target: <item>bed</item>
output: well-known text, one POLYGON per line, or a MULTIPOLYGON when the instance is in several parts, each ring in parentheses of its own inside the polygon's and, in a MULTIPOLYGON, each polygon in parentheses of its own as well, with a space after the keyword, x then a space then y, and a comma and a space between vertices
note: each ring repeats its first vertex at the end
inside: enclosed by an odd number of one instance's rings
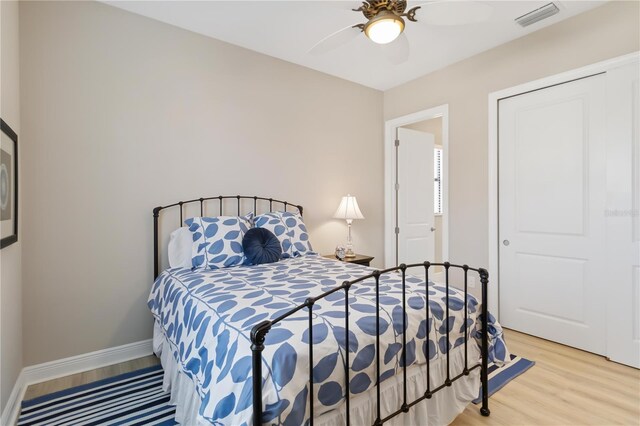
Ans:
POLYGON ((147 301, 154 318, 154 348, 165 370, 164 387, 171 392, 171 402, 176 405, 176 421, 191 425, 259 425, 425 424, 447 424, 478 396, 478 388, 483 387, 482 415, 489 415, 487 391, 487 363, 504 363, 509 357, 500 326, 486 310, 488 272, 463 265, 424 263, 380 270, 323 258, 311 251, 273 263, 215 269, 169 268, 160 273, 160 213, 169 207, 178 209, 182 227, 185 204, 199 204, 201 217, 209 200, 219 203, 215 213, 221 215, 232 200, 238 217, 247 207, 255 215, 261 202, 269 211, 294 209, 301 216, 302 206, 267 198, 238 196, 219 196, 180 202, 154 209, 154 271, 156 278, 147 301), (482 286, 481 302, 467 291, 467 276, 478 272, 482 286), (449 284, 449 270, 460 269, 464 280, 461 290, 449 284), (444 269, 444 284, 430 282, 429 275, 437 265, 444 269))

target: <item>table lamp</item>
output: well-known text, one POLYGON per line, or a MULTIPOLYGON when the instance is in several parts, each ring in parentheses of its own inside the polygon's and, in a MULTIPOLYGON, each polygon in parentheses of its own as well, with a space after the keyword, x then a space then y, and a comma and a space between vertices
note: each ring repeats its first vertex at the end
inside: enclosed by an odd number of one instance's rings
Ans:
POLYGON ((334 215, 334 218, 342 219, 346 220, 348 227, 348 234, 345 258, 352 258, 356 256, 353 250, 351 231, 351 227, 353 219, 364 219, 362 212, 360 210, 355 196, 348 195, 343 197, 339 206, 334 215))

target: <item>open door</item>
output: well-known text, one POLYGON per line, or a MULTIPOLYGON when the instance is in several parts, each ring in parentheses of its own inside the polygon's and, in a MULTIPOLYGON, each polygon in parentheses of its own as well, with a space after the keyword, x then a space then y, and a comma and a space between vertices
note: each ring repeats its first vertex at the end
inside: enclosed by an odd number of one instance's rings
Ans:
POLYGON ((433 261, 435 254, 434 191, 434 136, 428 133, 402 128, 397 128, 398 141, 396 149, 396 263, 419 263, 426 260, 433 261))

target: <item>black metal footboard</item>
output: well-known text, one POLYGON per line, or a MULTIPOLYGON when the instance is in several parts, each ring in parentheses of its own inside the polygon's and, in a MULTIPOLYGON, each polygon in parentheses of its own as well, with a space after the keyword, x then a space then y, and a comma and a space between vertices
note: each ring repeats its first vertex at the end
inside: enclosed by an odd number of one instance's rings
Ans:
MULTIPOLYGON (((340 285, 316 297, 310 297, 302 304, 273 320, 266 320, 254 326, 251 332, 253 380, 253 420, 254 426, 262 425, 263 404, 262 395, 262 355, 266 335, 274 325, 303 309, 308 309, 309 357, 309 393, 310 425, 313 425, 314 418, 313 337, 313 307, 316 302, 338 291, 345 291, 345 347, 349 349, 349 292, 352 286, 371 278, 375 280, 376 294, 376 389, 377 412, 374 426, 381 425, 401 413, 408 412, 411 407, 426 399, 430 399, 435 393, 446 387, 451 386, 453 382, 470 373, 473 369, 480 368, 481 372, 482 400, 481 414, 487 417, 490 413, 488 403, 488 330, 487 297, 488 273, 486 269, 475 269, 465 265, 456 265, 448 262, 440 263, 424 262, 410 265, 402 264, 396 267, 376 271, 353 280, 344 282, 340 285), (463 372, 451 378, 449 365, 450 349, 446 353, 446 362, 447 372, 445 382, 432 389, 430 383, 430 370, 428 356, 426 366, 427 380, 425 393, 413 401, 407 400, 406 325, 406 270, 413 268, 424 268, 426 286, 425 295, 426 299, 425 312, 428 323, 429 315, 429 294, 428 290, 429 272, 431 267, 444 267, 446 294, 446 313, 445 318, 449 318, 449 270, 454 267, 464 271, 464 366, 463 372), (403 403, 397 410, 383 418, 381 414, 380 391, 380 275, 400 271, 402 278, 402 291, 403 333, 402 341, 403 373, 403 403), (482 287, 481 306, 481 362, 469 367, 467 350, 468 340, 468 274, 471 270, 479 274, 482 287)), ((346 425, 350 425, 350 377, 349 350, 345 350, 346 425)), ((446 337, 449 342, 449 321, 447 321, 446 337)))

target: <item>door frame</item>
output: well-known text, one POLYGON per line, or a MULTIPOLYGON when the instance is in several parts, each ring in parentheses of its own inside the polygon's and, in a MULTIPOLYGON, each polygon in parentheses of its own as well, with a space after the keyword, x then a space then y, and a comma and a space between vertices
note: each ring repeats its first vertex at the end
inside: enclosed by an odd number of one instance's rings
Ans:
POLYGON ((640 51, 613 58, 593 64, 539 79, 501 90, 489 93, 488 98, 488 196, 488 222, 489 238, 488 245, 490 281, 488 292, 489 301, 488 308, 498 321, 500 317, 499 304, 500 273, 499 266, 499 211, 498 188, 498 151, 499 147, 498 134, 498 125, 499 101, 506 98, 564 83, 598 74, 605 73, 611 69, 626 65, 638 60, 640 51))
POLYGON ((442 203, 443 207, 442 222, 442 256, 445 261, 449 258, 449 177, 449 154, 448 145, 449 119, 448 104, 438 106, 385 121, 384 154, 385 167, 384 180, 385 217, 384 232, 384 263, 385 267, 395 266, 395 201, 394 190, 395 168, 394 153, 396 133, 397 128, 427 120, 442 117, 442 163, 443 169, 442 180, 443 196, 442 203))

